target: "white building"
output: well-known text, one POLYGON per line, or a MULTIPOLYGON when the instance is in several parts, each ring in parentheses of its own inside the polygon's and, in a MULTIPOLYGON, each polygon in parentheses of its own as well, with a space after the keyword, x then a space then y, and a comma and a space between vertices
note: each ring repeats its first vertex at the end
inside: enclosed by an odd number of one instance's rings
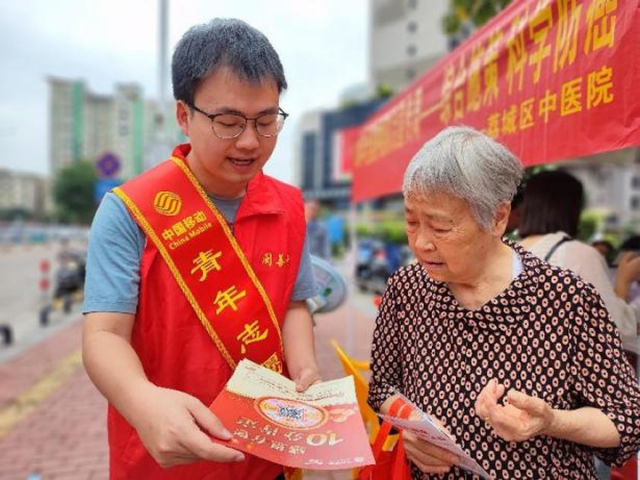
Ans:
POLYGON ((587 208, 597 208, 608 215, 608 222, 603 227, 607 229, 619 229, 629 227, 640 232, 640 150, 635 147, 614 152, 599 154, 563 163, 562 167, 581 181, 587 194, 587 208))
POLYGON ((23 210, 37 216, 41 216, 52 211, 52 207, 51 184, 48 178, 38 174, 16 172, 6 169, 0 169, 0 210, 4 211, 11 210, 23 210))
POLYGON ((381 103, 375 98, 378 87, 385 86, 398 93, 419 77, 447 51, 447 39, 442 30, 442 20, 446 12, 448 0, 369 0, 369 78, 367 84, 350 86, 343 91, 340 99, 343 106, 339 109, 309 112, 303 115, 296 128, 295 165, 294 179, 301 186, 306 198, 313 198, 340 209, 349 203, 350 191, 350 178, 346 175, 335 175, 340 169, 340 133, 343 129, 361 124, 381 103))
POLYGON ((370 0, 369 59, 370 80, 374 88, 383 85, 390 86, 395 92, 399 92, 420 76, 440 58, 447 50, 447 39, 443 32, 442 21, 448 6, 448 0, 370 0))
POLYGON ((49 78, 49 119, 50 155, 50 171, 54 173, 61 169, 73 164, 74 159, 82 155, 82 133, 84 102, 84 84, 80 82, 69 81, 56 78, 49 78))
POLYGON ((49 78, 50 100, 50 166, 53 173, 78 161, 83 160, 94 162, 106 152, 113 152, 121 161, 120 179, 128 179, 139 174, 147 168, 146 152, 152 147, 158 125, 156 103, 150 100, 145 100, 142 88, 134 83, 126 83, 116 84, 114 95, 99 95, 91 92, 82 81, 54 78, 49 78))

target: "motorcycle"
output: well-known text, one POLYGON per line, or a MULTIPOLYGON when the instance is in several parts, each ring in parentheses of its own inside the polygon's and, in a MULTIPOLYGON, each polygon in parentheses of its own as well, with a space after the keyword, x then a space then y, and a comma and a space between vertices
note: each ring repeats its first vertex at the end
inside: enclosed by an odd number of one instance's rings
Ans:
POLYGON ((374 239, 361 239, 357 245, 356 255, 355 276, 356 285, 360 291, 364 292, 375 289, 372 284, 379 283, 379 278, 383 277, 386 284, 386 267, 384 257, 384 245, 381 241, 374 239))
POLYGON ((74 293, 82 290, 84 286, 86 267, 86 253, 79 251, 67 251, 61 253, 58 257, 58 261, 59 265, 54 274, 54 288, 53 299, 65 299, 74 293))
POLYGON ((388 278, 399 268, 412 262, 414 258, 409 246, 390 243, 385 243, 379 240, 373 239, 363 239, 358 244, 357 251, 355 276, 356 278, 356 284, 362 293, 369 291, 381 296, 385 289, 388 278))

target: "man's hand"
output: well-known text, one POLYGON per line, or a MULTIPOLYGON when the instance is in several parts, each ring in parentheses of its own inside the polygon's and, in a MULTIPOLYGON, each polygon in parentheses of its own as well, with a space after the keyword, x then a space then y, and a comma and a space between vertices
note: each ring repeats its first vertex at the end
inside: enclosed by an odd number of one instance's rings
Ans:
POLYGON ((321 382, 321 378, 320 374, 316 368, 303 368, 296 376, 293 380, 296 384, 296 391, 301 392, 305 391, 308 387, 314 384, 321 382))
MULTIPOLYGON (((452 465, 456 464, 460 461, 459 457, 452 453, 437 446, 420 439, 413 433, 405 431, 402 436, 407 457, 410 460, 424 473, 437 473, 441 474, 449 471, 452 465)), ((445 432, 452 438, 450 433, 445 428, 445 432)))
POLYGON ((285 316, 282 332, 285 359, 291 379, 296 383, 296 392, 302 392, 314 383, 318 383, 321 379, 315 356, 315 349, 312 320, 305 301, 292 301, 285 316))
POLYGON ((543 400, 515 390, 510 390, 503 405, 497 403, 505 391, 504 385, 498 384, 496 380, 491 380, 480 393, 475 405, 476 414, 492 427, 497 435, 506 441, 513 442, 522 442, 548 432, 552 427, 554 420, 554 412, 550 405, 543 400))
POLYGON ((152 386, 137 398, 144 398, 137 407, 135 427, 145 447, 158 464, 163 468, 205 460, 219 462, 237 462, 244 461, 244 455, 237 451, 213 443, 207 435, 228 441, 232 436, 223 426, 213 413, 197 399, 185 393, 169 389, 152 386))

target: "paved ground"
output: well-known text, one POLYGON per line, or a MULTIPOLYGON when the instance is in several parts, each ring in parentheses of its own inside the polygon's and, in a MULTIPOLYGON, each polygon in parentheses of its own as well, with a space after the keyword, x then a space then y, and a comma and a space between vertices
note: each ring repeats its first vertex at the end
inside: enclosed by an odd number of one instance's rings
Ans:
MULTIPOLYGON (((0 364, 0 478, 4 480, 25 480, 29 478, 47 480, 91 480, 108 478, 105 418, 107 404, 89 381, 81 365, 80 348, 81 322, 79 318, 68 327, 29 347, 16 356, 0 364)), ((318 359, 325 380, 342 376, 342 369, 328 341, 335 337, 351 355, 360 358, 368 358, 373 324, 372 316, 374 311, 369 297, 355 294, 350 303, 329 314, 317 316, 316 337, 318 359)), ((320 480, 341 480, 349 478, 348 472, 310 473, 305 478, 320 480)))
MULTIPOLYGON (((24 347, 31 343, 39 343, 48 332, 44 332, 40 327, 40 311, 46 305, 51 305, 51 297, 55 282, 56 272, 60 269, 60 264, 57 258, 61 250, 61 244, 54 242, 50 243, 13 245, 0 244, 0 328, 3 333, 0 337, 0 363, 7 361, 9 355, 14 356, 18 350, 14 348, 9 352, 4 348, 5 344, 20 344, 24 347), (40 282, 45 279, 49 280, 49 288, 43 292, 40 288, 40 282), (45 273, 40 270, 41 263, 48 263, 49 271, 45 273), (7 342, 6 331, 10 332, 11 340, 7 342)), ((68 246, 74 250, 84 250, 87 246, 80 242, 74 242, 68 246)), ((57 320, 62 317, 60 308, 52 313, 51 320, 57 320)))

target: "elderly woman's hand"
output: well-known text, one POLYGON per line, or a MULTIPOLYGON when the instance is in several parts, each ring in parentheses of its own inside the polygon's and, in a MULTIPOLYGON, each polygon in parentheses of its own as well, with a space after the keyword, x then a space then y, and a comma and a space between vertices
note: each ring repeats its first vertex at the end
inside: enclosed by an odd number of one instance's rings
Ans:
POLYGON ((503 405, 498 403, 506 388, 495 380, 491 380, 480 393, 475 405, 476 414, 482 418, 485 422, 493 428, 496 434, 506 441, 519 442, 525 441, 550 430, 554 420, 554 414, 550 405, 543 400, 514 390, 510 390, 503 405))
MULTIPOLYGON (((452 453, 437 446, 420 439, 415 435, 410 432, 404 431, 402 437, 407 458, 413 462, 423 473, 445 473, 449 471, 452 465, 459 463, 459 457, 452 453)), ((443 431, 452 438, 450 433, 440 424, 443 431)))

